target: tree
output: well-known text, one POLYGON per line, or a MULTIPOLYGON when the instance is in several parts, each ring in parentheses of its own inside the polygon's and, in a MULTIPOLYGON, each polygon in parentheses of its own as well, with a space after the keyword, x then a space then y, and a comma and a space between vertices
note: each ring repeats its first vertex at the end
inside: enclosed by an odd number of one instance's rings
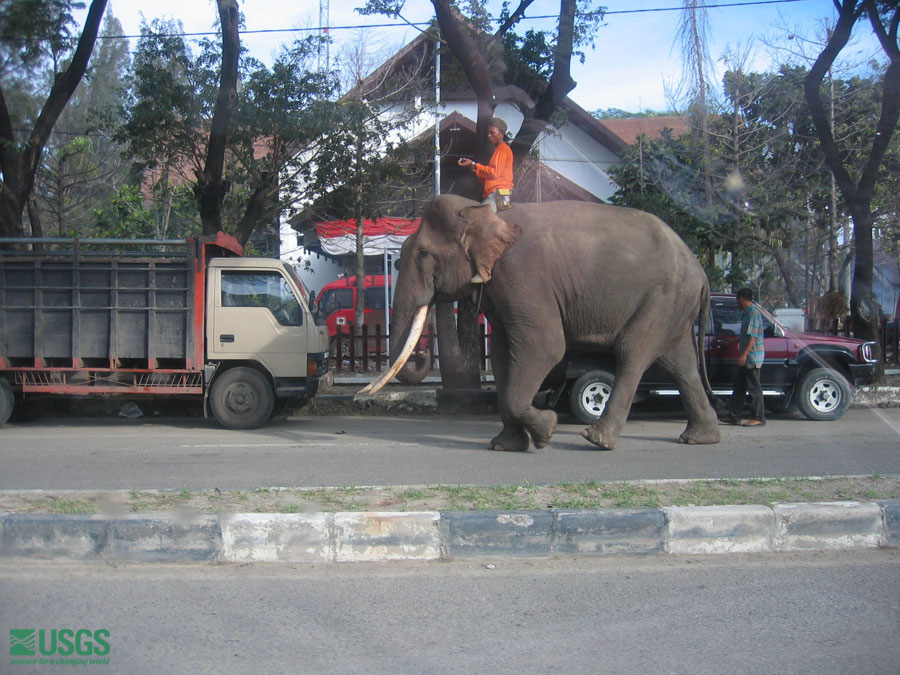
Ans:
POLYGON ((424 149, 407 143, 403 133, 420 112, 407 105, 408 95, 421 93, 423 62, 397 72, 390 68, 367 77, 365 40, 361 37, 342 55, 343 79, 350 89, 336 103, 321 102, 330 120, 329 128, 311 145, 305 162, 308 196, 316 197, 311 210, 328 213, 331 218, 352 218, 356 224, 355 240, 356 296, 354 330, 361 354, 365 306, 364 220, 382 217, 396 203, 405 201, 398 196, 407 191, 415 192, 417 177, 425 164, 420 155, 424 149))
POLYGON ((127 180, 127 172, 116 143, 99 128, 109 124, 108 114, 117 108, 124 77, 129 61, 127 40, 111 37, 123 35, 122 26, 116 18, 107 12, 100 38, 86 73, 55 126, 43 154, 29 206, 29 219, 33 236, 43 236, 44 226, 57 236, 85 235, 90 233, 95 210, 108 204, 113 194, 127 180))
POLYGON ((103 0, 92 1, 74 52, 69 52, 70 27, 74 24, 72 12, 76 5, 73 0, 35 0, 29 3, 20 2, 8 3, 0 9, 0 29, 4 51, 18 60, 23 67, 42 59, 51 59, 54 66, 54 81, 26 140, 17 141, 3 87, 0 85, 0 168, 2 175, 0 186, 0 236, 24 237, 23 212, 30 199, 42 153, 52 130, 86 71, 107 2, 103 0), (66 69, 55 69, 65 60, 69 60, 66 69), (21 40, 13 43, 13 36, 21 36, 21 40))
POLYGON ((898 25, 900 21, 900 8, 894 0, 833 0, 839 16, 827 43, 805 78, 804 92, 825 160, 833 175, 854 224, 855 261, 850 303, 854 331, 857 336, 874 340, 877 335, 879 315, 873 293, 874 262, 873 249, 873 218, 872 203, 885 158, 900 117, 900 44, 898 40, 898 25), (833 132, 822 96, 823 81, 835 60, 849 41, 855 25, 864 19, 868 20, 888 60, 883 79, 880 116, 868 144, 868 151, 860 164, 855 166, 849 163, 833 132))
MULTIPOLYGON (((261 224, 274 221, 296 201, 303 184, 296 158, 302 149, 326 127, 327 114, 318 102, 330 96, 334 86, 329 76, 311 72, 308 66, 315 55, 316 39, 299 40, 281 51, 270 69, 254 59, 244 58, 238 61, 242 85, 236 95, 227 132, 223 137, 214 113, 221 93, 222 46, 210 40, 201 40, 199 55, 193 54, 175 26, 155 20, 143 28, 129 79, 129 93, 122 107, 122 123, 115 132, 125 151, 154 193, 160 215, 156 219, 168 223, 171 218, 179 228, 197 220, 190 211, 173 212, 176 189, 188 184, 198 199, 203 199, 207 229, 212 227, 218 217, 219 226, 246 243, 261 224), (215 160, 210 162, 213 126, 217 128, 215 160), (220 149, 223 153, 221 167, 217 166, 220 149)), ((231 75, 224 89, 231 90, 231 75)))

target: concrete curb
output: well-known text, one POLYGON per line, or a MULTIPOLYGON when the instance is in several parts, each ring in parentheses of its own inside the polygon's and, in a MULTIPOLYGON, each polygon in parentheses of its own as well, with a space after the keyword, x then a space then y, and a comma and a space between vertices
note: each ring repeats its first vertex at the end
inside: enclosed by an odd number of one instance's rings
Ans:
POLYGON ((877 502, 848 502, 643 509, 440 512, 398 512, 278 514, 243 513, 204 516, 173 514, 122 517, 16 514, 0 513, 0 557, 80 561, 157 562, 281 562, 296 563, 373 562, 407 560, 434 561, 454 558, 706 554, 883 548, 900 548, 900 500, 877 502))

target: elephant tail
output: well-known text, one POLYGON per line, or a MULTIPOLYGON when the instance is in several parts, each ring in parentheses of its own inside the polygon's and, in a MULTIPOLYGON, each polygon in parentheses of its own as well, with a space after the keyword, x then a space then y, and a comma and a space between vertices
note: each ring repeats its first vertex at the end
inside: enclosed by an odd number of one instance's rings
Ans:
POLYGON ((706 330, 709 316, 710 302, 711 297, 709 285, 707 281, 703 286, 701 294, 701 300, 698 329, 697 334, 697 355, 699 363, 699 368, 703 385, 709 399, 715 405, 717 400, 713 392, 709 381, 705 351, 706 330))

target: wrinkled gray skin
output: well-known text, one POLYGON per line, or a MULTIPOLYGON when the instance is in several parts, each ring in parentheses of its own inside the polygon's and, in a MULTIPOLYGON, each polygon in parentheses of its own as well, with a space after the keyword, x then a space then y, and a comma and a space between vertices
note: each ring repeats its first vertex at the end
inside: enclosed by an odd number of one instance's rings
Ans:
POLYGON ((704 271, 685 243, 657 217, 636 210, 582 202, 521 203, 496 215, 489 208, 458 196, 446 195, 432 200, 426 207, 420 229, 404 243, 391 325, 392 346, 404 344, 415 308, 437 301, 453 300, 482 292, 481 305, 492 326, 492 361, 504 429, 489 444, 493 450, 528 451, 530 438, 538 449, 548 444, 558 422, 555 412, 533 408, 532 400, 545 376, 561 360, 567 347, 612 352, 616 359, 615 388, 601 418, 581 434, 599 448, 614 449, 642 374, 657 359, 677 381, 689 422, 679 441, 686 443, 717 443, 720 439, 716 416, 706 396, 693 336, 693 321, 709 303, 709 285, 704 271), (477 273, 486 283, 472 283, 477 273))

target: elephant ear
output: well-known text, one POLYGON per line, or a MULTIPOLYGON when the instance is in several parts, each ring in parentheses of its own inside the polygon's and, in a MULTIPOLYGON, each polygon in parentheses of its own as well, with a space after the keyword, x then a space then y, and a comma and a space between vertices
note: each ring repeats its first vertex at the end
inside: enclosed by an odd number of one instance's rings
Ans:
POLYGON ((460 215, 465 225, 460 241, 476 275, 472 281, 478 283, 486 283, 491 279, 493 266, 506 250, 516 242, 521 232, 519 225, 508 222, 498 217, 488 204, 463 208, 460 215))

